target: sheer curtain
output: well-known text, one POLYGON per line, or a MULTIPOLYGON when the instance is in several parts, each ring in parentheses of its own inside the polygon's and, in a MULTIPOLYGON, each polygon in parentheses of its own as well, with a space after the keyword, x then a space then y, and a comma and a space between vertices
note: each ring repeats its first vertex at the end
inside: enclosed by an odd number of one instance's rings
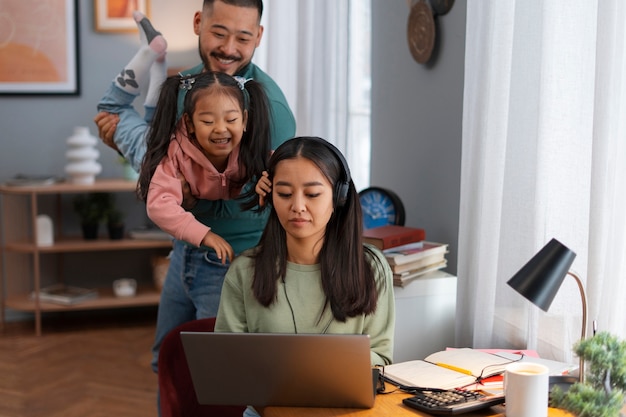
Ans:
POLYGON ((567 276, 548 313, 544 313, 505 284, 509 278, 553 236, 578 254, 572 267, 586 285, 589 321, 597 320, 599 330, 608 330, 626 339, 626 121, 626 4, 621 0, 590 1, 586 0, 494 0, 467 2, 467 24, 458 274, 459 280, 457 344, 469 346, 536 349, 542 357, 575 362, 571 347, 581 336, 581 300, 574 280, 567 276))
POLYGON ((263 22, 265 29, 262 42, 256 53, 255 62, 276 80, 285 93, 296 118, 298 135, 320 136, 335 144, 345 155, 358 190, 364 188, 369 184, 369 160, 370 150, 369 123, 369 90, 370 0, 265 0, 263 22))

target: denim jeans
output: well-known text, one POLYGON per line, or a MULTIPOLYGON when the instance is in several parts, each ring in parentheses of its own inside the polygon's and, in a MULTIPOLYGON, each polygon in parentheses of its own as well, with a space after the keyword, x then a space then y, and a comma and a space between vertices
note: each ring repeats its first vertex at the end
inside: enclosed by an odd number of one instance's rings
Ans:
POLYGON ((158 357, 161 343, 167 334, 180 324, 200 318, 216 317, 224 277, 229 266, 229 262, 223 265, 212 250, 193 247, 175 239, 170 259, 170 263, 161 294, 158 310, 155 340, 152 350, 153 355, 152 368, 157 373, 158 357))
POLYGON ((253 407, 249 406, 244 410, 243 415, 243 417, 260 417, 260 416, 256 410, 253 407))

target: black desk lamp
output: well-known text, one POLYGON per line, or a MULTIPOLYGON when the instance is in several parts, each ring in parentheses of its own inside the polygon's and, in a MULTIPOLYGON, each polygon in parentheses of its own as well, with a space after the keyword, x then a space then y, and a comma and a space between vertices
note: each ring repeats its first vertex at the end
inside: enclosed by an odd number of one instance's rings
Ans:
MULTIPOLYGON (((566 275, 572 276, 578 284, 582 301, 582 327, 581 340, 585 340, 586 334, 587 310, 587 301, 582 282, 579 276, 569 270, 576 254, 558 241, 553 238, 510 279, 507 283, 519 293, 541 309, 547 312, 566 275)), ((579 357, 579 382, 584 382, 584 360, 579 357)))

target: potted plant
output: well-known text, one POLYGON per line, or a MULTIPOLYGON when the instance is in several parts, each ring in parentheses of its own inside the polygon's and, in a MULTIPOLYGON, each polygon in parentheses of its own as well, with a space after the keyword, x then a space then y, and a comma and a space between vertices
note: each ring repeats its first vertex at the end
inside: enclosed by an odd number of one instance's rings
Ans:
POLYGON ((122 175, 124 179, 131 181, 137 181, 139 176, 139 173, 134 170, 130 164, 130 162, 122 156, 120 155, 118 159, 118 162, 122 165, 123 169, 123 173, 122 175))
POLYGON ((110 208, 107 212, 105 216, 108 230, 109 238, 113 240, 121 240, 124 236, 124 216, 123 212, 115 208, 110 208))
POLYGON ((624 403, 626 387, 626 342, 608 332, 600 332, 590 338, 577 342, 574 347, 575 353, 585 360, 587 370, 585 383, 576 382, 565 393, 556 385, 551 392, 550 406, 565 409, 581 417, 616 417, 621 416, 620 411, 624 403))
POLYGON ((83 237, 87 240, 97 239, 100 222, 104 219, 105 214, 109 209, 111 205, 111 195, 107 193, 90 193, 86 194, 80 194, 75 197, 73 201, 74 209, 80 218, 80 222, 83 233, 83 237))

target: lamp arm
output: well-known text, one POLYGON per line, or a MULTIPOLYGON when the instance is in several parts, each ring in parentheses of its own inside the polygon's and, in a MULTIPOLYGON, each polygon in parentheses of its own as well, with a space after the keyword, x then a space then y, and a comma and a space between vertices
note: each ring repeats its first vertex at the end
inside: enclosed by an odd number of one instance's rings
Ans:
MULTIPOLYGON (((571 271, 568 271, 568 275, 572 276, 575 280, 578 286, 580 292, 582 304, 582 322, 581 341, 586 339, 587 313, 587 300, 583 284, 579 276, 575 273, 571 271)), ((579 380, 582 384, 584 381, 584 361, 581 356, 579 359, 579 380)))

